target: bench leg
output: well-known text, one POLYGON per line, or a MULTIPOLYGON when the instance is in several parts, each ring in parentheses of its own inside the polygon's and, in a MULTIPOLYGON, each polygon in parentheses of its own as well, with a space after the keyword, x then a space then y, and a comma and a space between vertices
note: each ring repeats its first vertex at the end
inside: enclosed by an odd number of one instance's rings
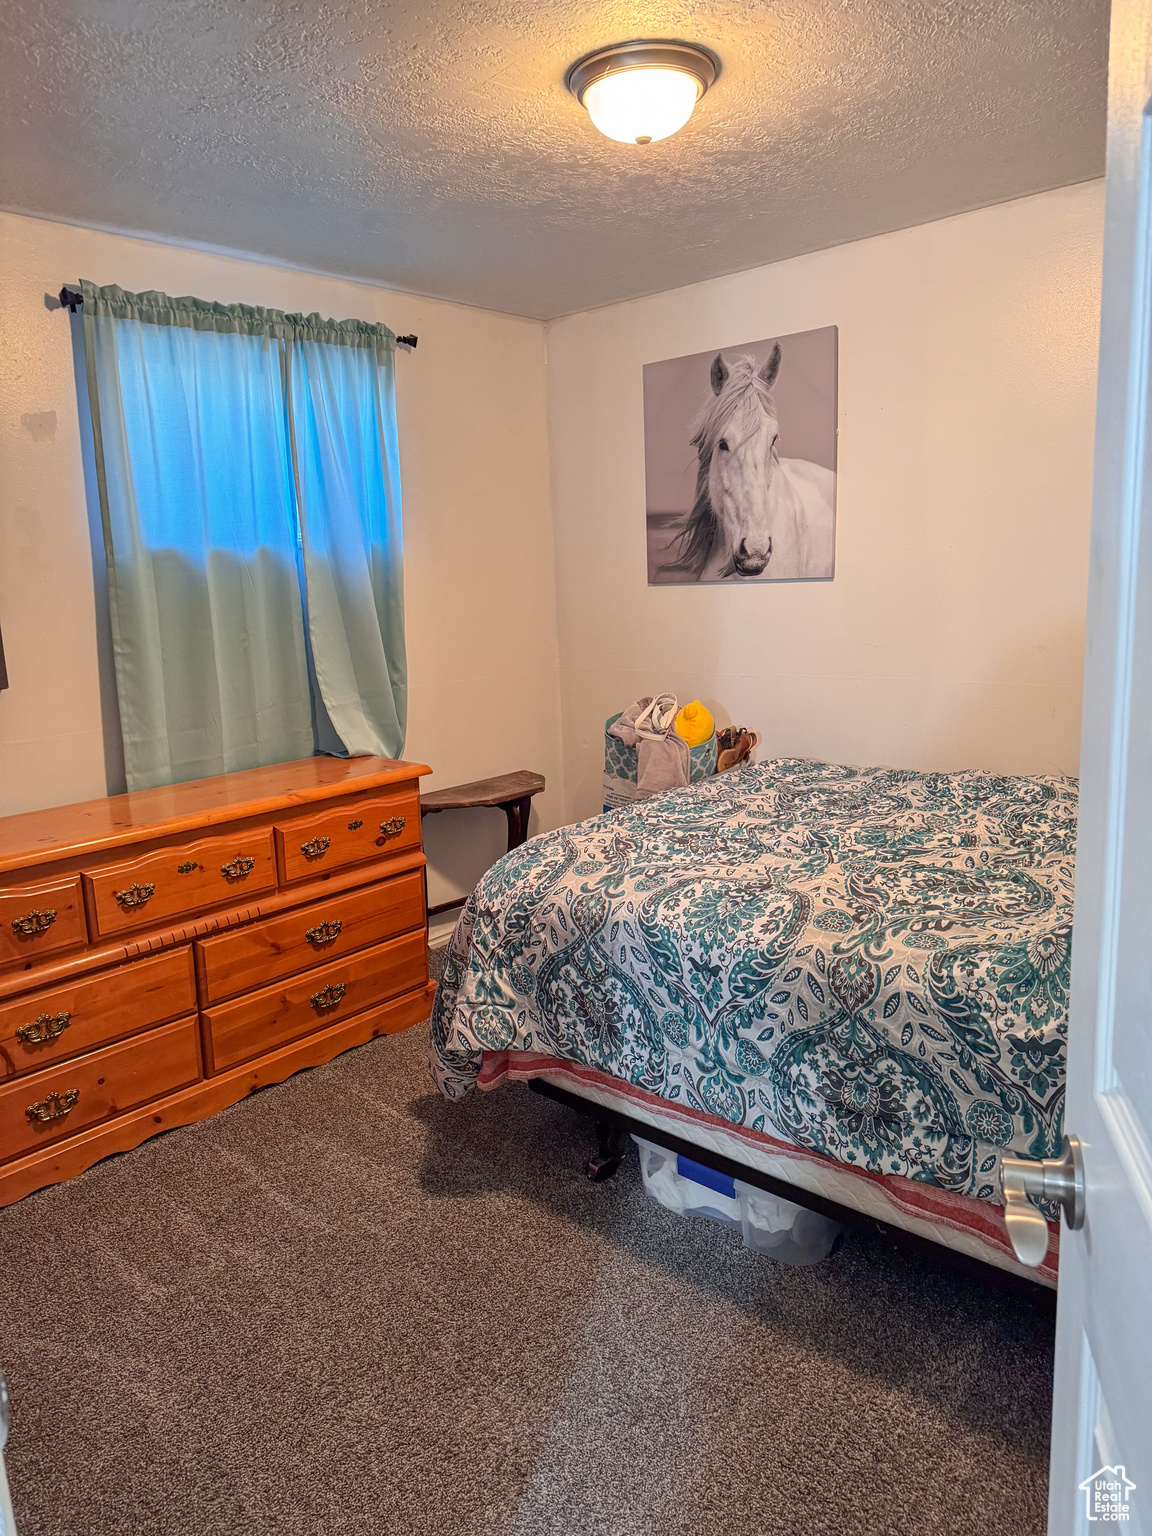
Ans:
POLYGON ((508 851, 521 845, 527 838, 528 825, 531 808, 531 796, 525 796, 502 803, 501 808, 506 814, 508 825, 508 851))

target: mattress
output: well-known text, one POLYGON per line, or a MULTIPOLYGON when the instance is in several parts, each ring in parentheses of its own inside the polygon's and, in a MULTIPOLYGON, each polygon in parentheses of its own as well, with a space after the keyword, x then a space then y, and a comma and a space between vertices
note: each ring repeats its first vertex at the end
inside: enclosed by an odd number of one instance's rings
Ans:
POLYGON ((745 767, 533 839, 494 864, 469 898, 450 943, 432 1020, 434 1076, 450 1098, 476 1084, 487 1052, 527 1052, 588 1067, 682 1111, 853 1170, 998 1205, 1001 1153, 1037 1158, 1055 1155, 1061 1145, 1077 794, 1074 779, 854 768, 792 758, 745 767))
POLYGON ((767 1136, 666 1101, 587 1066, 529 1052, 486 1052, 476 1085, 487 1091, 508 1081, 526 1082, 538 1079, 669 1134, 860 1213, 1016 1275, 1054 1288, 1057 1279, 1060 1227, 1050 1220, 1048 1251, 1039 1268, 1024 1267, 1014 1257, 1000 1207, 897 1176, 883 1176, 848 1167, 767 1136))

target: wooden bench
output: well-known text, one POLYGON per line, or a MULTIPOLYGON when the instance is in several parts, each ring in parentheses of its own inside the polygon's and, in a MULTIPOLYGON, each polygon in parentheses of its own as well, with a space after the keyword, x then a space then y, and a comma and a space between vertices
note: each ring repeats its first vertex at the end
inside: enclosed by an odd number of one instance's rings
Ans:
MULTIPOLYGON (((545 777, 540 774, 524 769, 445 789, 432 791, 421 796, 421 817, 449 810, 489 807, 503 809, 507 819, 509 852, 526 840, 532 797, 545 789, 545 777)), ((428 908, 429 915, 435 915, 462 905, 467 898, 462 897, 428 908)))

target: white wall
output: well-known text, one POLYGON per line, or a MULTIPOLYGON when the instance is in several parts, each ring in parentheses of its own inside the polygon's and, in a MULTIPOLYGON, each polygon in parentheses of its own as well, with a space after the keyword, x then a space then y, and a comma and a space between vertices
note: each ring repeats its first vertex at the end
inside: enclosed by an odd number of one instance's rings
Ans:
MULTIPOLYGON (((419 349, 396 360, 405 534, 405 581, 410 710, 406 755, 434 767, 433 787, 527 766, 547 775, 550 790, 537 800, 533 830, 559 824, 562 801, 553 545, 549 505, 543 326, 534 322, 270 265, 0 213, 0 617, 11 687, 0 695, 0 815, 108 793, 99 676, 95 579, 103 559, 90 540, 68 313, 46 305, 46 297, 84 276, 98 283, 386 322, 397 333, 417 332, 419 349)), ((465 889, 505 846, 506 823, 498 811, 431 817, 426 824, 432 903, 465 889)))
MULTIPOLYGON (((526 765, 549 776, 533 831, 598 808, 603 718, 641 693, 667 687, 765 735, 761 755, 795 753, 861 763, 1074 773, 1077 762, 1103 200, 1103 183, 1088 183, 540 326, 536 323, 275 266, 3 214, 0 222, 0 615, 13 687, 0 695, 0 814, 106 793, 105 744, 115 713, 101 714, 95 585, 103 558, 88 529, 69 318, 44 298, 77 278, 375 320, 420 334, 419 350, 397 360, 405 519, 410 708, 407 755, 433 764, 440 785, 526 765), (646 587, 641 365, 645 362, 826 324, 839 325, 840 415, 837 568, 832 584, 646 587)), ((432 902, 463 890, 504 846, 500 813, 474 812, 427 821, 432 902)))
POLYGON ((569 820, 598 808, 603 719, 641 694, 666 689, 705 701, 721 721, 745 724, 764 733, 760 753, 941 769, 974 766, 1007 772, 1077 772, 1104 185, 1095 181, 554 322, 548 328, 549 414, 569 820), (836 576, 831 583, 646 587, 641 365, 651 361, 832 324, 839 326, 839 468, 836 576))

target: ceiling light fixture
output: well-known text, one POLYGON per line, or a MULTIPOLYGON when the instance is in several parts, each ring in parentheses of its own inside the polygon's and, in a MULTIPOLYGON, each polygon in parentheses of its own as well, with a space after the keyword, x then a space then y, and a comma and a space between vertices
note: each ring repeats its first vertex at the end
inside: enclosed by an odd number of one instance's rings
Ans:
POLYGON ((577 61, 568 71, 565 83, 603 135, 620 142, 644 145, 670 137, 686 124, 696 105, 718 75, 718 60, 703 48, 680 42, 658 41, 634 41, 599 50, 577 61))

